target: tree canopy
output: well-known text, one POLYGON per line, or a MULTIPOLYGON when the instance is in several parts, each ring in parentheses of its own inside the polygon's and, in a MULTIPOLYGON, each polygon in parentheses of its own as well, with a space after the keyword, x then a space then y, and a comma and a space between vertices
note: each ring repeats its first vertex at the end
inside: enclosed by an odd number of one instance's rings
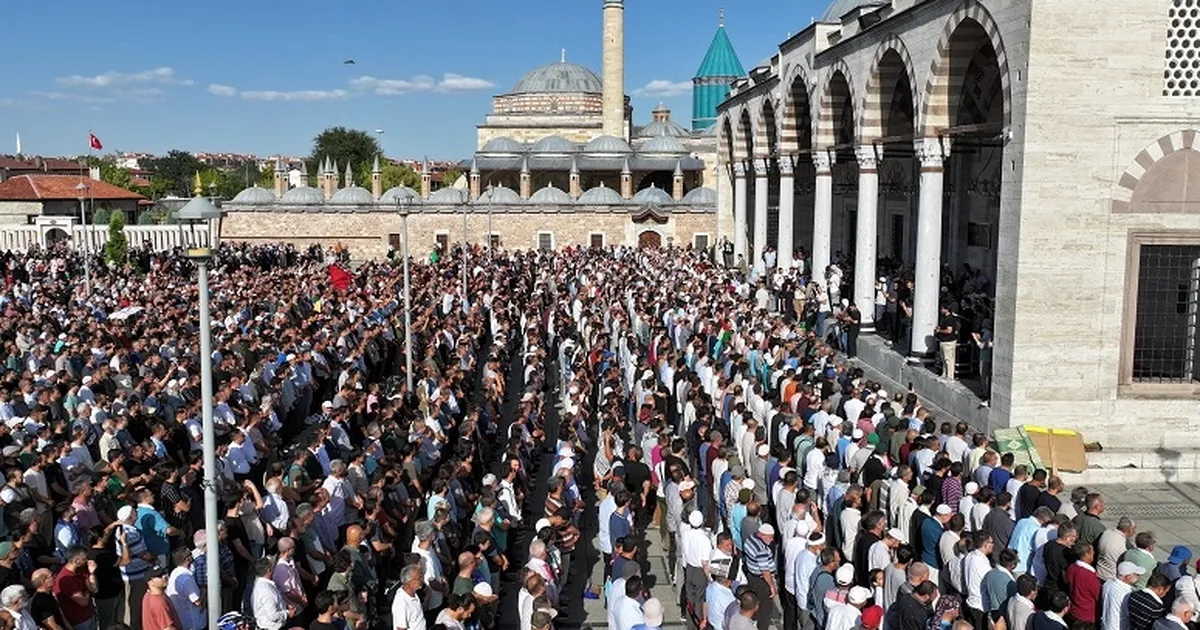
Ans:
POLYGON ((143 160, 140 166, 152 172, 152 179, 160 181, 164 193, 181 197, 191 197, 195 173, 204 169, 201 162, 190 153, 182 150, 171 150, 164 156, 143 160))
POLYGON ((337 174, 341 176, 347 163, 355 170, 361 182, 361 175, 366 172, 369 180, 369 173, 375 158, 381 154, 381 149, 376 138, 364 131, 337 126, 326 129, 314 137, 312 152, 308 161, 309 175, 315 175, 327 157, 335 161, 341 171, 337 174))
MULTIPOLYGON (((397 186, 405 186, 415 189, 419 188, 420 177, 412 168, 406 165, 398 165, 391 162, 381 160, 381 175, 382 187, 384 191, 397 186)), ((356 179, 363 188, 371 189, 371 174, 370 169, 373 165, 373 162, 356 173, 356 179)))

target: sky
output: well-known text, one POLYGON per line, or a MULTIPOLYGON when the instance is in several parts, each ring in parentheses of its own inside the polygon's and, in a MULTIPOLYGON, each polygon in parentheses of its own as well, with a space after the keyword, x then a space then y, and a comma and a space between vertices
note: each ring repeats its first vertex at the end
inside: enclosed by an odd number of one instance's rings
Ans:
MULTIPOLYGON (((561 57, 600 72, 601 0, 371 0, 356 4, 299 0, 285 3, 214 0, 203 2, 124 0, 118 4, 62 0, 6 12, 0 55, 9 60, 0 71, 0 154, 15 153, 18 133, 25 155, 75 155, 87 151, 89 130, 102 140, 104 151, 165 152, 169 150, 306 155, 317 132, 338 125, 380 133, 384 153, 397 158, 462 159, 475 150, 476 126, 491 109, 491 96, 508 91, 527 71, 561 57)), ((645 124, 658 101, 669 105, 675 122, 690 126, 692 79, 717 28, 721 0, 628 0, 626 4, 626 91, 633 99, 635 124, 645 124)), ((828 0, 768 0, 764 2, 730 2, 724 8, 726 29, 746 70, 767 59, 787 36, 808 26, 824 9, 828 0)))

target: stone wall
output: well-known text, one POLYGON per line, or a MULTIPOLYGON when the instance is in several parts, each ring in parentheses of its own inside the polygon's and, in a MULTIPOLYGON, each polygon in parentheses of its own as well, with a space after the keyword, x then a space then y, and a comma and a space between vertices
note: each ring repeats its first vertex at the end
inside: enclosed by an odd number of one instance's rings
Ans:
MULTIPOLYGON (((401 230, 401 217, 392 213, 232 212, 222 220, 222 240, 257 243, 285 241, 304 247, 316 243, 327 247, 339 243, 349 247, 355 259, 379 258, 386 254, 390 237, 398 243, 401 230)), ((555 247, 590 244, 592 234, 602 234, 606 245, 635 245, 642 230, 658 231, 665 246, 670 240, 681 246, 691 244, 696 234, 709 234, 711 242, 715 241, 716 227, 715 215, 710 213, 672 214, 666 224, 633 224, 628 213, 573 212, 569 213, 497 213, 492 216, 491 231, 500 237, 502 245, 507 248, 524 249, 537 247, 539 233, 551 232, 555 247)), ((441 233, 451 243, 462 241, 464 215, 448 213, 418 213, 409 216, 409 243, 411 252, 428 252, 441 233)), ((489 222, 487 213, 468 213, 466 225, 467 237, 470 242, 485 242, 489 222)))
POLYGON ((558 135, 572 142, 585 143, 601 134, 601 116, 581 116, 579 120, 560 120, 540 125, 519 126, 515 125, 496 125, 495 117, 490 116, 487 124, 478 127, 478 148, 482 149, 487 142, 498 137, 507 137, 522 143, 532 143, 551 135, 558 135))
POLYGON ((39 202, 9 201, 0 201, 0 223, 9 224, 24 225, 28 224, 29 217, 41 215, 43 205, 39 202))
POLYGON ((529 93, 525 94, 502 95, 493 97, 493 113, 498 114, 512 114, 533 113, 544 114, 549 112, 597 114, 602 111, 602 100, 600 95, 583 93, 529 93))

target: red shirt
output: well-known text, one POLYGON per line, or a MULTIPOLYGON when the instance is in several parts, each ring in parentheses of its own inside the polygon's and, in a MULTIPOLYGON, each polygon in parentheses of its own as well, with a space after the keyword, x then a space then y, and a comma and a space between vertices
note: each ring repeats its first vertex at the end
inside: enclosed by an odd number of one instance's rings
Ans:
POLYGON ((1097 622, 1097 606, 1101 592, 1101 583, 1096 572, 1089 567, 1081 566, 1080 561, 1070 565, 1066 571, 1066 579, 1070 601, 1068 616, 1076 621, 1094 624, 1097 622))
POLYGON ((143 630, 163 630, 168 627, 180 629, 182 625, 167 595, 148 592, 144 596, 142 603, 142 622, 143 630))
POLYGON ((71 625, 79 625, 93 618, 95 614, 94 608, 87 585, 89 573, 85 566, 77 573, 69 567, 64 566, 55 578, 54 593, 64 616, 71 625), (71 596, 80 593, 89 594, 88 604, 81 605, 71 596))

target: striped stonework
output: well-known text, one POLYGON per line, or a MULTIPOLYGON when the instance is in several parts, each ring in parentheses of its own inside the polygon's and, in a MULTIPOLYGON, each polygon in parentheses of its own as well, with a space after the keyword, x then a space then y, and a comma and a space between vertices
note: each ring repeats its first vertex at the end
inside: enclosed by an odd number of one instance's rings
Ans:
POLYGON ((964 0, 947 21, 939 40, 924 92, 926 96, 919 122, 926 136, 935 136, 953 124, 958 98, 951 98, 952 87, 962 86, 970 58, 983 42, 970 37, 964 37, 959 28, 974 27, 981 29, 995 53, 1001 79, 1001 92, 1003 100, 1003 125, 1011 125, 1011 90, 1008 61, 998 25, 990 13, 979 0, 964 0))
POLYGON ((764 98, 756 130, 755 141, 755 158, 768 158, 776 154, 778 134, 774 103, 768 98, 764 98))
POLYGON ((1142 178, 1158 161, 1171 154, 1182 150, 1200 151, 1200 131, 1189 129, 1174 132, 1153 142, 1138 154, 1118 179, 1114 188, 1112 208, 1113 213, 1131 212, 1130 204, 1133 194, 1142 178))
MULTIPOLYGON (((871 73, 868 79, 867 91, 860 114, 860 138, 864 144, 885 136, 884 120, 890 110, 891 101, 897 96, 896 86, 906 77, 913 100, 912 112, 919 112, 914 66, 907 48, 898 34, 890 33, 882 40, 877 48, 871 64, 871 73)), ((912 126, 916 128, 916 120, 912 126)))
POLYGON ((847 65, 844 60, 838 59, 831 66, 823 89, 818 116, 816 149, 825 149, 837 144, 837 130, 834 126, 844 119, 846 113, 842 111, 849 96, 850 108, 859 101, 854 92, 855 83, 847 65))
POLYGON ((743 108, 740 114, 739 123, 736 129, 737 133, 737 140, 734 144, 734 159, 740 161, 746 160, 756 155, 754 151, 755 139, 752 118, 749 109, 743 108))
POLYGON ((781 128, 781 149, 783 154, 792 154, 811 149, 813 131, 812 126, 811 95, 809 91, 807 76, 801 68, 789 83, 784 99, 784 112, 781 128))
POLYGON ((734 148, 734 134, 728 113, 720 119, 718 144, 719 158, 719 163, 728 166, 733 162, 734 148))

